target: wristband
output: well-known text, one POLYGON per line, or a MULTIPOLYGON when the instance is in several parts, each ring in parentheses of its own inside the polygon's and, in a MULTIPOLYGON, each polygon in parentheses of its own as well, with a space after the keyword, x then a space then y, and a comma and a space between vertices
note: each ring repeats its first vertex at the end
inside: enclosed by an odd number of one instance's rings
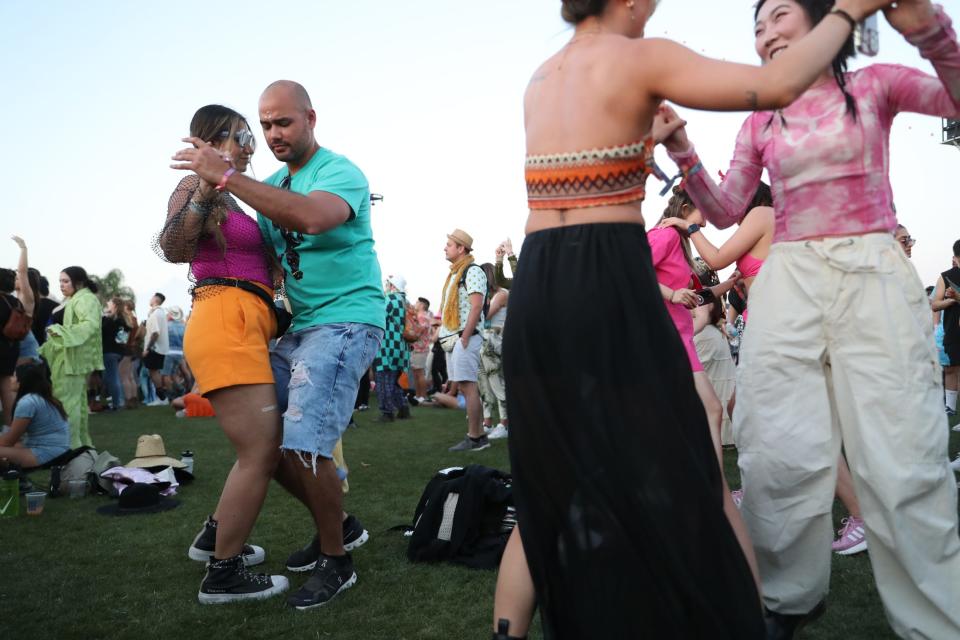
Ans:
POLYGON ((225 190, 229 179, 236 171, 233 167, 229 167, 225 172, 219 183, 215 187, 216 192, 221 192, 225 190))
POLYGON ((829 14, 832 14, 842 18, 850 24, 851 30, 856 30, 857 26, 857 21, 846 11, 837 7, 835 7, 830 10, 829 14))

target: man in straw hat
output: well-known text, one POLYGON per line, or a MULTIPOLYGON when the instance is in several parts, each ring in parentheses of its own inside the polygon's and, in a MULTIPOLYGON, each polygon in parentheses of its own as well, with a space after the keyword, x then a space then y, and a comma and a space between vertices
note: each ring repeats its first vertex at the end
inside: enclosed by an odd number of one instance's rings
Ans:
POLYGON ((473 237, 461 229, 456 229, 448 235, 445 250, 446 260, 452 264, 443 287, 443 297, 440 309, 442 316, 438 339, 449 355, 449 379, 457 383, 466 400, 468 423, 468 434, 462 441, 451 447, 449 451, 475 451, 485 449, 491 446, 481 427, 482 405, 477 383, 480 364, 480 354, 482 339, 479 330, 483 322, 483 305, 488 286, 486 276, 482 268, 476 264, 472 253, 473 237))

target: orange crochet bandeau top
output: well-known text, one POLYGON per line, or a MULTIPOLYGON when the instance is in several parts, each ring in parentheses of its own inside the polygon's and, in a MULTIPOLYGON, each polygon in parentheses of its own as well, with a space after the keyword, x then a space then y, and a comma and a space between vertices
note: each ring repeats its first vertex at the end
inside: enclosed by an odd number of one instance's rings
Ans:
POLYGON ((648 175, 654 172, 653 150, 655 145, 651 136, 642 141, 620 146, 558 154, 526 156, 525 176, 529 209, 568 209, 620 204, 643 200, 645 196, 645 184, 648 175))

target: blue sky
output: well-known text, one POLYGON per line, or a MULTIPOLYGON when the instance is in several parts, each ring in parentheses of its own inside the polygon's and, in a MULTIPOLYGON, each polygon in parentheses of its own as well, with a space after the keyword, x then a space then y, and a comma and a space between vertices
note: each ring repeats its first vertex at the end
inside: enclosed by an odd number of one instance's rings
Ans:
MULTIPOLYGON (((442 252, 446 232, 460 226, 475 235, 478 259, 492 259, 494 246, 509 235, 519 250, 526 211, 523 178, 522 94, 530 74, 543 59, 564 45, 571 32, 560 19, 558 0, 489 0, 485 2, 293 1, 280 5, 249 1, 136 3, 102 0, 86 2, 5 0, 0 5, 0 72, 5 88, 0 114, 7 127, 0 165, 5 187, 0 235, 0 265, 15 266, 17 251, 9 235, 22 235, 30 245, 32 263, 54 281, 61 268, 76 263, 97 274, 119 267, 137 292, 141 311, 153 290, 164 290, 171 302, 188 309, 186 266, 165 264, 150 250, 150 239, 163 223, 167 198, 181 176, 167 167, 195 109, 212 101, 230 105, 255 121, 258 95, 273 79, 290 78, 305 84, 317 108, 319 143, 353 159, 385 200, 373 208, 375 238, 384 274, 401 272, 408 280, 410 293, 437 301, 447 267, 442 252)), ((951 243, 960 235, 953 199, 960 151, 940 146, 940 121, 935 118, 901 115, 891 136, 892 181, 901 218, 918 241, 913 258, 925 283, 949 265, 951 243)), ((668 36, 710 56, 754 64, 751 0, 663 0, 647 29, 648 36, 668 36)), ((726 168, 744 114, 686 113, 690 134, 711 173, 726 168)), ((931 69, 900 36, 882 24, 880 60, 931 69)), ((252 163, 257 176, 266 177, 280 166, 262 143, 252 163)), ((643 207, 648 221, 658 218, 665 202, 654 194, 643 207)), ((719 240, 726 234, 712 229, 710 237, 719 240)), ((948 7, 959 20, 956 0, 948 7)))

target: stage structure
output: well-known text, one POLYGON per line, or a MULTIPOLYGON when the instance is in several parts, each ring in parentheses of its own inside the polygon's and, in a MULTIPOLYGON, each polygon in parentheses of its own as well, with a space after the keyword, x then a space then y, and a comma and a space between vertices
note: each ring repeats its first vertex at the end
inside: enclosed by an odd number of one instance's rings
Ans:
POLYGON ((948 145, 953 146, 960 149, 960 120, 943 119, 943 132, 942 143, 948 145))

